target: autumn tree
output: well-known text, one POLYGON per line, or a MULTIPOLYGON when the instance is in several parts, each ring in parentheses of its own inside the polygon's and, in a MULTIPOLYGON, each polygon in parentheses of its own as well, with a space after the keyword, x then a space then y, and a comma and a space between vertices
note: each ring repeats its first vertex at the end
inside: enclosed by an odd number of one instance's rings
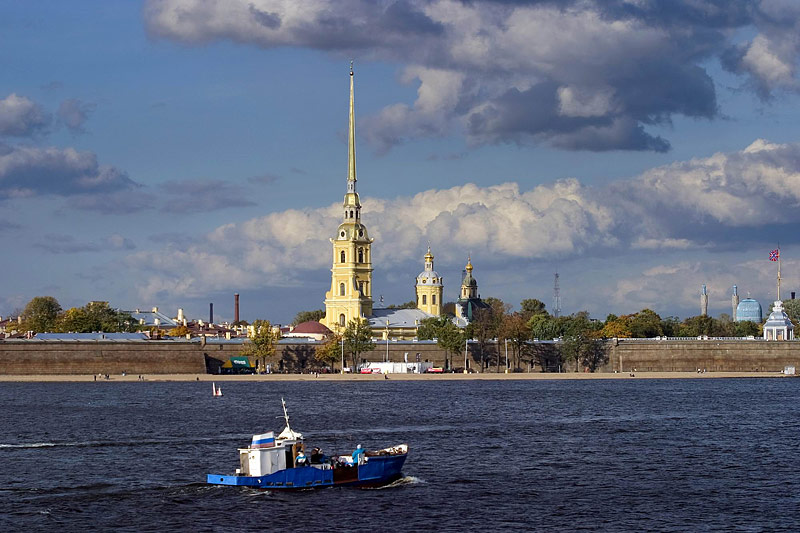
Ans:
POLYGON ((190 331, 188 327, 184 325, 180 325, 172 329, 168 330, 168 335, 171 337, 184 337, 188 334, 190 334, 190 331))
POLYGON ((372 332, 367 319, 354 319, 349 321, 343 335, 345 349, 351 356, 353 372, 357 369, 360 354, 375 349, 375 344, 372 340, 372 332))
POLYGON ((275 353, 278 338, 268 320, 255 320, 251 327, 251 334, 247 342, 242 345, 241 354, 257 361, 257 366, 262 370, 266 368, 267 362, 275 353))
POLYGON ((112 308, 105 301, 93 301, 80 308, 70 308, 60 316, 56 326, 59 332, 75 332, 79 333, 98 332, 129 332, 138 330, 138 326, 129 314, 112 308))
POLYGON ((529 353, 528 341, 531 339, 531 331, 524 317, 521 313, 514 313, 505 316, 500 327, 500 334, 503 338, 508 340, 509 345, 512 349, 512 368, 519 369, 521 364, 522 358, 529 353))
POLYGON ((476 308, 473 314, 473 320, 471 324, 471 335, 476 341, 474 348, 474 353, 478 358, 482 372, 489 366, 491 353, 489 348, 490 340, 496 338, 498 329, 491 308, 476 308))
POLYGON ((333 371, 335 363, 341 359, 342 355, 342 336, 335 334, 330 334, 322 345, 316 347, 314 357, 316 361, 323 365, 329 366, 333 371))

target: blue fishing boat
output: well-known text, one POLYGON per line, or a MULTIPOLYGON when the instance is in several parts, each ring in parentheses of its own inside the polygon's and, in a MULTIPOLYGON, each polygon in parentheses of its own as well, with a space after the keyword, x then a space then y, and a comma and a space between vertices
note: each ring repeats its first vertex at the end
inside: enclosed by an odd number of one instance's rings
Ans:
POLYGON ((302 434, 291 429, 285 402, 282 400, 286 426, 277 437, 271 432, 253 436, 250 447, 239 449, 239 467, 233 475, 207 474, 207 484, 239 486, 277 490, 315 488, 337 486, 382 486, 401 478, 401 471, 408 452, 408 446, 404 444, 378 450, 363 450, 360 445, 351 455, 325 456, 319 448, 315 448, 307 456, 302 434))

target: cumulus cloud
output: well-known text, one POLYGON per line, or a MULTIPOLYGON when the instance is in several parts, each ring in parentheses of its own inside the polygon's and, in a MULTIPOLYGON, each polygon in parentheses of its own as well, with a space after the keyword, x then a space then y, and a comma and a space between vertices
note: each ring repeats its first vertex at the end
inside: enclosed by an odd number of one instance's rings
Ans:
POLYGON ((113 193, 118 191, 135 189, 139 185, 129 178, 125 172, 111 166, 100 165, 95 154, 88 152, 79 152, 71 148, 64 149, 52 147, 41 148, 26 146, 0 146, 0 199, 46 195, 71 196, 76 195, 113 193))
POLYGON ((67 99, 61 103, 57 112, 60 122, 66 126, 72 133, 85 133, 84 125, 89 115, 95 108, 95 104, 82 102, 76 99, 67 99))
POLYGON ((779 89, 797 90, 800 49, 800 8, 794 0, 679 0, 667 2, 616 0, 531 1, 485 0, 405 0, 376 2, 365 0, 309 0, 301 4, 280 0, 147 0, 144 12, 148 30, 155 36, 196 44, 217 40, 228 40, 267 48, 295 46, 403 64, 400 80, 418 86, 414 103, 396 102, 362 121, 362 133, 381 151, 413 138, 448 135, 460 131, 473 143, 545 143, 568 150, 669 150, 669 141, 647 130, 653 125, 669 123, 674 115, 714 120, 719 114, 714 82, 704 65, 717 58, 764 97, 779 89), (754 36, 743 42, 741 34, 754 36))
MULTIPOLYGON (((717 154, 652 169, 632 179, 593 188, 569 178, 523 190, 515 182, 486 187, 469 184, 442 190, 430 190, 390 200, 364 197, 363 219, 375 241, 373 252, 376 265, 399 265, 417 261, 420 249, 427 241, 433 245, 439 264, 460 264, 469 251, 481 254, 501 270, 511 264, 585 259, 645 250, 666 253, 698 249, 724 249, 731 235, 779 224, 800 223, 800 144, 777 144, 759 139, 741 151, 717 154)), ((220 226, 203 239, 181 242, 178 238, 161 250, 140 251, 130 257, 130 266, 146 265, 145 283, 139 288, 144 299, 167 294, 202 295, 203 291, 253 287, 299 285, 311 271, 321 272, 330 267, 330 237, 341 220, 341 206, 337 203, 319 209, 287 210, 242 222, 220 226)), ((615 298, 623 298, 642 284, 637 277, 629 288, 617 286, 615 298)))
POLYGON ((0 136, 29 137, 43 132, 50 123, 51 119, 49 114, 44 111, 42 107, 26 97, 12 93, 4 99, 0 99, 0 136))

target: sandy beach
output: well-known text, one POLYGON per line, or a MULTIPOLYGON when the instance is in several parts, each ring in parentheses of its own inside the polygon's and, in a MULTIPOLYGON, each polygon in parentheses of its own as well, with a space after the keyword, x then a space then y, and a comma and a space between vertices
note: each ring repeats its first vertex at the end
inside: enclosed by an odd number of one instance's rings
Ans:
MULTIPOLYGON (((779 372, 637 372, 632 376, 626 373, 515 373, 491 373, 459 374, 388 374, 388 380, 382 374, 279 374, 245 375, 175 374, 159 374, 143 375, 142 380, 149 382, 181 382, 194 381, 217 382, 280 381, 349 381, 366 382, 371 381, 452 380, 587 380, 674 379, 762 378, 786 378, 795 376, 787 376, 779 372)), ((107 382, 140 382, 139 374, 118 375, 109 375, 108 381, 105 377, 90 375, 0 375, 0 382, 92 382, 96 381, 107 382)))

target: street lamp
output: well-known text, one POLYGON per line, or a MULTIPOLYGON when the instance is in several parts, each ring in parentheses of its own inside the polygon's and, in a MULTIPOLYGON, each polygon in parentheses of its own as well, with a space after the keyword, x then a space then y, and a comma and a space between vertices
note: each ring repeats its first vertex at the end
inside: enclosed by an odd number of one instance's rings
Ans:
POLYGON ((344 374, 344 336, 342 336, 341 343, 341 374, 344 374))
POLYGON ((506 367, 505 372, 508 373, 509 364, 508 363, 508 352, 507 339, 504 339, 505 345, 505 358, 506 360, 505 365, 506 367))

